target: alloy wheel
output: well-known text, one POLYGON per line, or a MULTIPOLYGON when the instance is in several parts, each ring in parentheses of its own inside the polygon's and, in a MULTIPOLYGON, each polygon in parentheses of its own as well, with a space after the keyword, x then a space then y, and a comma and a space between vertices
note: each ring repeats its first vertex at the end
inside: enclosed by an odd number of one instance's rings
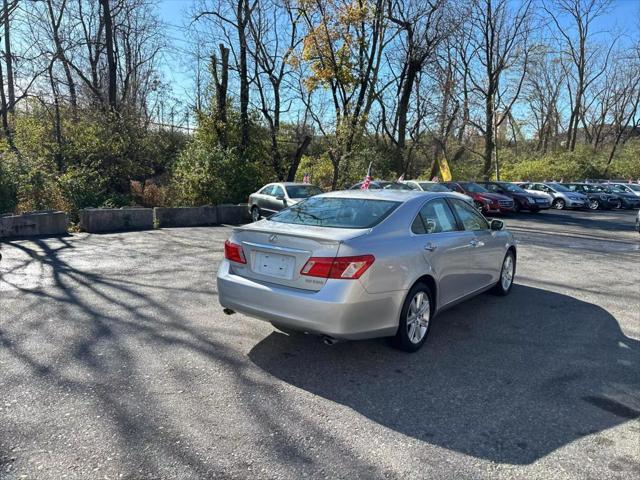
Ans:
POLYGON ((259 210, 257 207, 253 207, 251 211, 251 217, 253 222, 257 222, 260 218, 260 215, 259 210))
POLYGON ((592 210, 596 210, 598 209, 600 205, 598 200, 594 199, 591 199, 589 202, 589 208, 592 210))
POLYGON ((509 254, 504 258, 500 279, 501 285, 504 291, 508 291, 513 281, 514 273, 514 267, 513 256, 509 254))
POLYGON ((553 203, 553 207, 556 209, 561 210, 565 208, 565 201, 562 199, 556 199, 553 203))
POLYGON ((421 342, 425 336, 429 326, 431 310, 429 297, 425 291, 418 291, 413 298, 408 309, 406 324, 408 338, 412 343, 417 344, 421 342))

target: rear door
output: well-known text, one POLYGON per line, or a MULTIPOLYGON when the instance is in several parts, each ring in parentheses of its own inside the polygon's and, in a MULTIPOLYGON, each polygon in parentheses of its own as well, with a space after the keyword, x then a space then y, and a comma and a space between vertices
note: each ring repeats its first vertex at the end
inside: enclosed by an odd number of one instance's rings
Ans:
POLYGON ((468 274, 468 266, 471 260, 471 241, 474 237, 473 232, 466 232, 461 229, 448 203, 442 198, 437 198, 429 201, 423 206, 413 222, 411 228, 417 251, 421 252, 425 260, 431 267, 438 280, 438 304, 443 306, 463 296, 473 290, 474 286, 471 278, 468 274))
POLYGON ((504 241, 499 240, 490 229, 489 224, 486 219, 467 203, 457 199, 449 199, 455 213, 464 230, 473 236, 469 243, 471 255, 469 267, 471 273, 469 282, 473 287, 471 291, 479 290, 496 282, 499 276, 504 252, 504 241))

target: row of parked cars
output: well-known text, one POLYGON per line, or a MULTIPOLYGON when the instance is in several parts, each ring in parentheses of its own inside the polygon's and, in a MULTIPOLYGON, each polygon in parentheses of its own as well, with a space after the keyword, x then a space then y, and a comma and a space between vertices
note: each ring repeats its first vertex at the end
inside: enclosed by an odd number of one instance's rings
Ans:
MULTIPOLYGON (((482 181, 474 182, 438 182, 415 180, 397 182, 376 180, 369 182, 369 190, 409 190, 431 192, 455 192, 462 198, 472 204, 485 215, 503 214, 513 212, 527 211, 533 213, 552 208, 560 210, 569 208, 594 210, 620 208, 633 209, 640 208, 640 185, 621 183, 600 183, 518 182, 482 181)), ((249 197, 248 206, 253 222, 277 212, 302 200, 323 193, 319 187, 308 184, 282 182, 267 185, 249 197)), ((351 186, 349 190, 359 190, 363 186, 361 182, 351 186)))

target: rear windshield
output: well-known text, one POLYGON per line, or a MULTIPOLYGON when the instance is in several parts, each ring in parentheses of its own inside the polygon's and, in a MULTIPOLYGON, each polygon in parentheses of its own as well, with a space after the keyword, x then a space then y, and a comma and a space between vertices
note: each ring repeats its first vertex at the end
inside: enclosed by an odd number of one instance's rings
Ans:
POLYGON ((319 187, 312 185, 297 185, 293 186, 285 186, 289 198, 306 198, 323 193, 319 187))
POLYGON ((421 182, 420 185, 423 191, 436 192, 450 192, 451 190, 442 184, 436 183, 421 182))
POLYGON ((370 228, 378 224, 399 206, 401 202, 396 202, 384 200, 345 198, 313 197, 286 209, 270 217, 269 220, 276 222, 292 224, 338 228, 361 229, 370 228))

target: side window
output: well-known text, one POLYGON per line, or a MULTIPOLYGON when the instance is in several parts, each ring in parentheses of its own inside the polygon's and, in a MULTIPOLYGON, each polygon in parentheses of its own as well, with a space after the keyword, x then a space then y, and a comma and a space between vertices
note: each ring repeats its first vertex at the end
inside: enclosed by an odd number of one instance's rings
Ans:
POLYGON ((467 203, 456 199, 451 199, 451 202, 456 213, 463 225, 465 230, 471 231, 486 230, 490 228, 485 218, 480 215, 474 208, 467 203))
POLYGON ((578 190, 577 186, 573 185, 568 185, 567 188, 572 191, 576 191, 578 190))
POLYGON ((412 224, 412 232, 418 234, 424 234, 449 232, 458 230, 456 220, 450 208, 444 199, 435 199, 430 201, 422 208, 412 224))
POLYGON ((493 184, 485 184, 481 186, 483 186, 488 190, 492 192, 497 192, 499 189, 499 187, 493 184))
POLYGON ((281 186, 275 185, 274 185, 272 190, 271 195, 275 197, 282 196, 284 197, 284 191, 281 186))
POLYGON ((266 185, 262 190, 261 189, 259 193, 265 195, 271 195, 271 192, 274 186, 272 185, 266 185))

